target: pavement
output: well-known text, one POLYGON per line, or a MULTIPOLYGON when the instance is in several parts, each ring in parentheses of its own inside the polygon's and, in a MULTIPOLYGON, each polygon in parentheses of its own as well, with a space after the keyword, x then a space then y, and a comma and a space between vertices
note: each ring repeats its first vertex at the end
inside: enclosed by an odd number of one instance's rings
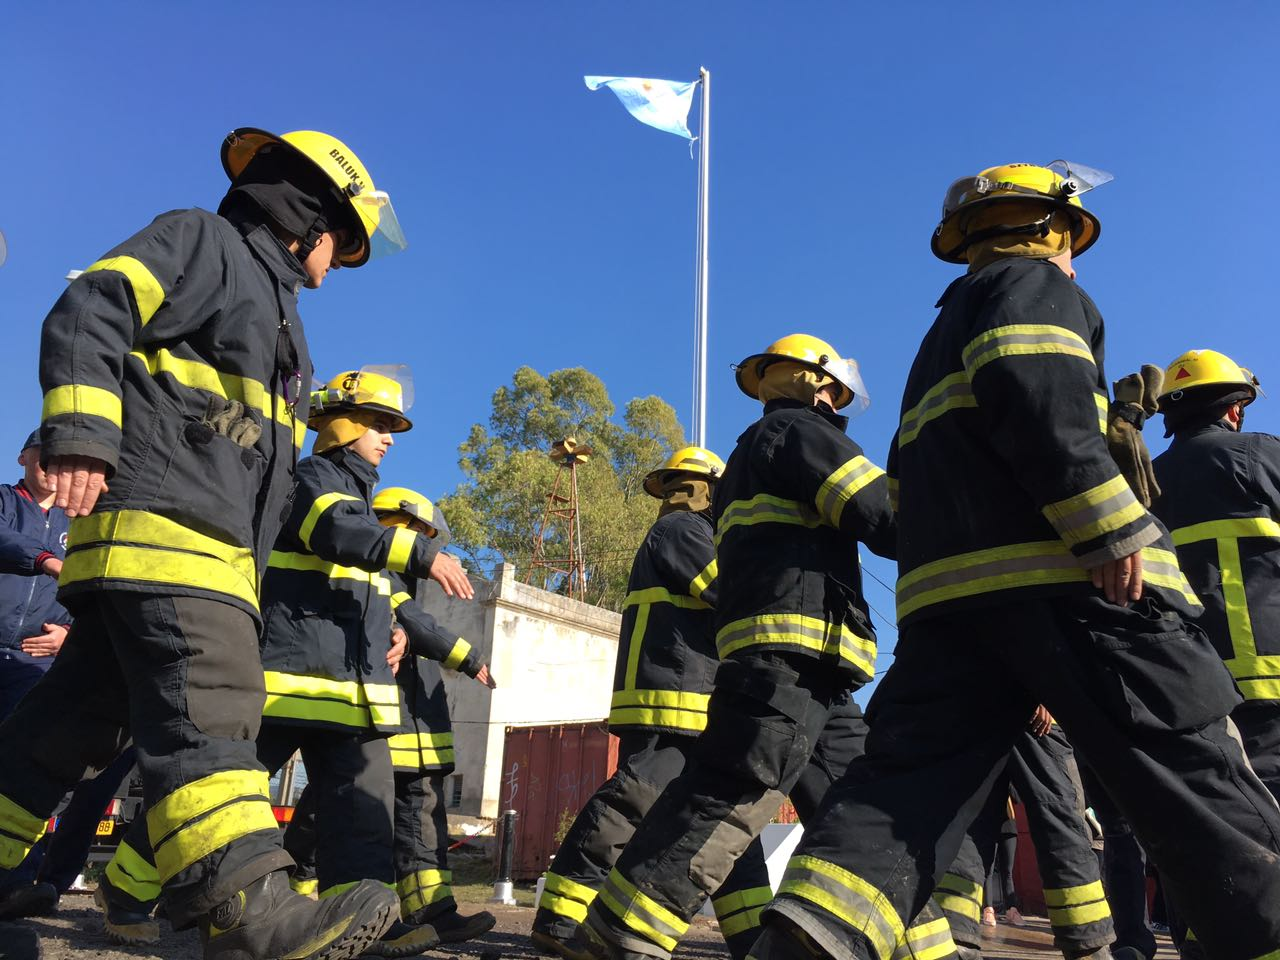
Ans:
MULTIPOLYGON (((88 894, 66 894, 55 915, 28 920, 7 929, 0 925, 0 958, 5 954, 6 939, 16 945, 21 927, 36 932, 42 946, 43 960, 71 960, 77 958, 107 960, 200 960, 199 941, 194 931, 177 933, 162 923, 162 941, 153 947, 119 947, 109 943, 102 932, 101 917, 88 894)), ((529 907, 488 904, 463 904, 463 912, 488 908, 499 920, 493 931, 477 941, 427 951, 425 956, 437 960, 534 960, 541 957, 526 938, 535 912, 529 907)), ((1062 956, 1053 947, 1047 920, 1028 916, 1027 926, 1019 928, 1005 925, 984 929, 983 956, 995 960, 1029 960, 1062 956)), ((695 920, 675 956, 687 960, 729 960, 714 920, 700 917, 695 920)), ((1176 960, 1177 954, 1163 936, 1158 960, 1176 960)))

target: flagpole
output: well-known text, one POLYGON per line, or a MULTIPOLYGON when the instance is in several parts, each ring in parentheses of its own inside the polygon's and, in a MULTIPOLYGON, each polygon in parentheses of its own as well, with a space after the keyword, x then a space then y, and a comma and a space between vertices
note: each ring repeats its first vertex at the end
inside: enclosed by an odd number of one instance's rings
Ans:
POLYGON ((700 80, 702 87, 702 95, 699 140, 700 145, 699 162, 696 289, 693 444, 706 447, 706 384, 708 329, 708 269, 709 191, 710 71, 700 66, 700 80))

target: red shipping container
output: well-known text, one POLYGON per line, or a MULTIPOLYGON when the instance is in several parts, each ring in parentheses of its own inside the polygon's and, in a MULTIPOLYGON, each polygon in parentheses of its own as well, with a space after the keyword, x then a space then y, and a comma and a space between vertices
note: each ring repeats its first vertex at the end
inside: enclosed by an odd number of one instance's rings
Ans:
POLYGON ((608 733, 606 722, 506 728, 500 808, 517 812, 513 880, 534 880, 546 870, 562 836, 586 801, 617 768, 618 740, 608 733))

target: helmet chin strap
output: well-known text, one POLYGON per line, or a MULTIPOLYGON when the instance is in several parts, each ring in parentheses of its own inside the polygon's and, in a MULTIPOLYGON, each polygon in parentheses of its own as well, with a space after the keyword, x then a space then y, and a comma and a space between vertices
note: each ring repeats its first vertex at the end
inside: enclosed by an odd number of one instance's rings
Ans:
POLYGON ((1043 218, 1026 224, 1014 225, 999 224, 973 232, 964 234, 962 243, 946 254, 951 257, 958 257, 971 245, 999 236, 1020 235, 1037 236, 1042 239, 1048 238, 1055 210, 1050 209, 1043 218))
POLYGON ((312 224, 305 238, 300 239, 296 255, 300 263, 304 263, 319 243, 327 229, 324 217, 318 217, 312 224))

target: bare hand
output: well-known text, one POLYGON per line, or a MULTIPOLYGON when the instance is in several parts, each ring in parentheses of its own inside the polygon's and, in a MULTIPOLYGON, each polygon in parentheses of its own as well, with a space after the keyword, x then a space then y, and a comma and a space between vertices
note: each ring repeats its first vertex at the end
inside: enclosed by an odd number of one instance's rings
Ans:
POLYGON ((107 463, 96 458, 81 456, 51 457, 45 471, 51 486, 56 490, 55 505, 65 510, 69 517, 86 516, 92 511, 100 495, 109 489, 106 481, 107 463))
POLYGON ((30 656, 37 657, 47 657, 57 655, 68 633, 68 627, 64 625, 43 623, 44 633, 21 640, 21 649, 30 656))
POLYGON ((439 583, 446 595, 469 600, 473 598, 474 591, 463 567, 455 557, 442 552, 434 558, 428 577, 439 583))
POLYGON ((1094 586, 1103 590, 1108 601, 1123 606, 1142 597, 1143 575, 1140 551, 1126 557, 1107 562, 1090 570, 1091 579, 1094 586))
POLYGON ((50 556, 43 561, 40 572, 56 579, 60 576, 63 564, 63 560, 53 556, 50 556))
POLYGON ((1028 725, 1029 732, 1037 738, 1041 738, 1048 734, 1054 722, 1053 718, 1045 706, 1038 705, 1028 725))
POLYGON ((492 676, 488 665, 485 664, 481 666, 474 679, 485 686, 490 689, 496 689, 497 685, 496 681, 492 676))
POLYGON ((406 653, 409 638, 403 628, 396 626, 392 630, 390 647, 387 654, 387 663, 391 668, 393 675, 397 674, 400 663, 406 653))

